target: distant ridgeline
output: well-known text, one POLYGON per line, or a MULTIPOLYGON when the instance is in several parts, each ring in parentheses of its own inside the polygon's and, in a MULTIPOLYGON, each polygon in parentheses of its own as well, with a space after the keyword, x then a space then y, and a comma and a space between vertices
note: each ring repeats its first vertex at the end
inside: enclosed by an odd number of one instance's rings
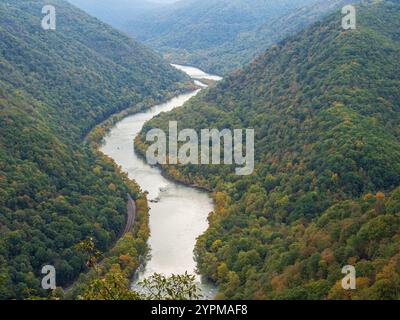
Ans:
POLYGON ((1 0, 0 5, 0 228, 0 299, 21 298, 45 294, 40 289, 41 271, 42 265, 55 265, 57 272, 57 285, 64 286, 72 282, 85 268, 85 255, 73 247, 80 241, 92 236, 98 248, 103 251, 113 245, 125 223, 127 192, 136 198, 140 192, 136 187, 128 188, 112 162, 100 157, 88 147, 83 145, 82 139, 93 126, 115 113, 134 105, 145 107, 181 89, 187 78, 139 44, 63 1, 50 1, 1 0), (55 31, 41 29, 42 6, 53 4, 57 10, 57 26, 55 31))
POLYGON ((236 69, 249 62, 275 43, 315 22, 335 9, 342 7, 346 4, 360 2, 356 0, 222 0, 184 0, 164 8, 156 8, 138 16, 132 17, 130 22, 125 23, 122 28, 164 55, 169 60, 176 63, 193 65, 216 74, 225 74, 236 69))
POLYGON ((400 1, 375 1, 357 7, 357 29, 345 31, 341 27, 342 15, 339 11, 304 31, 279 43, 250 64, 199 96, 184 107, 158 117, 145 126, 141 139, 150 128, 163 128, 168 121, 178 121, 179 130, 186 128, 231 128, 255 128, 255 173, 248 177, 237 177, 232 166, 176 166, 170 168, 168 174, 186 182, 202 185, 215 190, 216 210, 210 217, 210 228, 197 242, 196 255, 200 271, 220 286, 219 298, 240 299, 400 299, 400 32, 400 1), (357 290, 346 291, 341 287, 342 266, 353 265, 357 273, 357 290))
POLYGON ((75 0, 66 0, 69 2, 105 22, 117 27, 123 27, 128 21, 134 17, 139 17, 150 10, 154 10, 160 7, 161 4, 145 0, 75 0))

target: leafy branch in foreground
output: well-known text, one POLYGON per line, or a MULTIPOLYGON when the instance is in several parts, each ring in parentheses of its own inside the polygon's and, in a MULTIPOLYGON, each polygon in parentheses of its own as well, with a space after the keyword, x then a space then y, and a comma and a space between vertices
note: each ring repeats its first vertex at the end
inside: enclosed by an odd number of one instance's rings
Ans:
POLYGON ((186 271, 184 275, 173 275, 167 278, 163 275, 155 273, 149 278, 139 283, 143 290, 146 300, 196 300, 202 298, 199 287, 195 284, 195 276, 188 274, 186 271))

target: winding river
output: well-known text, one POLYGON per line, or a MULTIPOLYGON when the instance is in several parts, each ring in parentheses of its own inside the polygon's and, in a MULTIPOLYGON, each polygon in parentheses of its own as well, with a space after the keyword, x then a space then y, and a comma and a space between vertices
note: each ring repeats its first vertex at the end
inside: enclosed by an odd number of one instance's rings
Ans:
MULTIPOLYGON (((135 278, 134 287, 136 282, 150 276, 155 272, 167 275, 189 273, 196 274, 196 264, 194 260, 193 253, 197 237, 203 233, 208 227, 207 216, 213 209, 213 203, 210 195, 202 191, 175 183, 163 177, 159 169, 148 165, 143 159, 135 154, 133 141, 145 123, 161 112, 167 112, 182 105, 201 90, 197 90, 190 93, 178 96, 165 103, 153 107, 144 112, 129 116, 117 123, 107 136, 101 149, 103 153, 113 158, 131 178, 135 180, 144 191, 148 191, 148 199, 156 202, 149 202, 150 210, 150 223, 151 235, 149 239, 149 245, 151 249, 151 256, 144 267, 140 270, 135 278)), ((218 76, 210 75, 196 68, 177 65, 172 66, 186 73, 193 78, 196 83, 202 87, 207 87, 199 81, 202 79, 221 80, 218 76)), ((197 274, 197 281, 201 283, 202 293, 205 298, 212 298, 215 294, 214 287, 201 281, 201 277, 197 274)))

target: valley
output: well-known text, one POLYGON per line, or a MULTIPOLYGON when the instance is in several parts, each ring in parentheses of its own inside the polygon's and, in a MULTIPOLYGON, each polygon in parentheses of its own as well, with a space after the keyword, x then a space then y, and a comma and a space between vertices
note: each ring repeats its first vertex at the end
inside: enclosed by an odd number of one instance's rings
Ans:
MULTIPOLYGON (((0 13, 0 300, 282 300, 400 300, 400 0, 187 0, 175 1, 103 0, 1 0, 0 13), (53 8, 51 28, 41 21, 49 5, 53 8), (346 12, 350 18, 346 26, 342 22, 346 12)), ((157 306, 155 313, 171 312, 183 316, 187 308, 157 306)), ((205 303, 203 311, 228 311, 226 307, 212 309, 205 303)))

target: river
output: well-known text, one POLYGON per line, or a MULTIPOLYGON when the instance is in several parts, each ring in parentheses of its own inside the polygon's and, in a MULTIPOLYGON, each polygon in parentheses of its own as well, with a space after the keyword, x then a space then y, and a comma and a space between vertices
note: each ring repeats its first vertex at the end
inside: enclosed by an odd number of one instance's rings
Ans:
MULTIPOLYGON (((160 169, 148 165, 143 159, 136 155, 133 142, 145 123, 161 112, 167 112, 181 106, 201 90, 197 90, 190 93, 180 95, 165 103, 153 107, 145 111, 125 118, 116 124, 105 138, 101 151, 115 160, 129 176, 139 184, 143 191, 148 191, 148 200, 154 200, 158 202, 149 202, 150 212, 150 225, 151 235, 148 243, 151 249, 151 257, 135 277, 134 288, 136 282, 148 277, 155 273, 160 273, 165 275, 189 273, 195 274, 205 298, 213 298, 215 294, 215 289, 212 285, 202 282, 200 276, 196 274, 196 268, 193 253, 197 237, 203 233, 208 227, 207 216, 213 209, 213 201, 208 193, 170 181, 162 176, 160 169)), ((195 82, 202 87, 207 87, 198 80, 204 79, 221 80, 218 76, 210 75, 197 68, 177 65, 172 66, 186 73, 193 78, 195 82)))

